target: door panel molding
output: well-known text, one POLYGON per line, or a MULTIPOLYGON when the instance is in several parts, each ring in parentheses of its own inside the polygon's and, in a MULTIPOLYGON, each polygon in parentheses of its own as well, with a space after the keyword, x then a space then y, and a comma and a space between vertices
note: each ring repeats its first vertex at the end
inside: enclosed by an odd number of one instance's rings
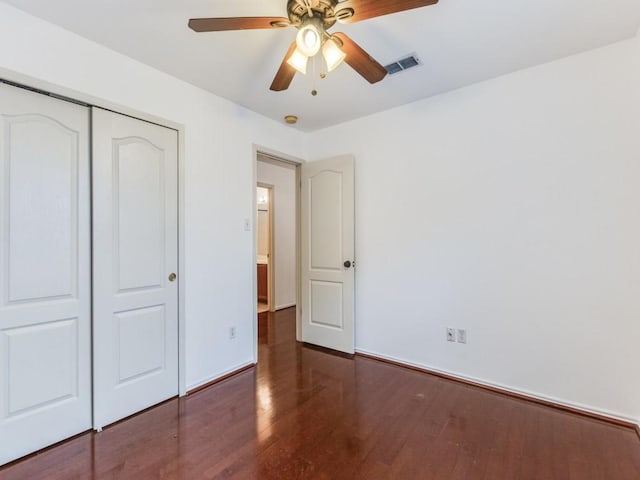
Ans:
POLYGON ((8 278, 4 298, 6 304, 20 304, 77 297, 78 269, 77 246, 78 238, 77 220, 78 210, 78 161, 80 144, 79 131, 67 126, 48 115, 28 113, 19 115, 4 115, 4 136, 9 154, 5 160, 7 176, 3 198, 6 222, 3 238, 5 262, 8 278), (34 221, 53 234, 34 239, 31 234, 34 221), (31 184, 29 189, 11 188, 15 185, 31 184))

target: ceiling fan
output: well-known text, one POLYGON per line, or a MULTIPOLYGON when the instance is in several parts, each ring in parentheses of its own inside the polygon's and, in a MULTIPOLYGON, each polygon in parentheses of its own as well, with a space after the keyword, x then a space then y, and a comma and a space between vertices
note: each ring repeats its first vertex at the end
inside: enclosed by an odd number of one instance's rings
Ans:
POLYGON ((288 18, 280 17, 254 17, 200 18, 190 19, 188 24, 191 29, 197 32, 282 28, 292 26, 298 29, 296 40, 290 46, 270 87, 271 91, 282 91, 288 88, 296 72, 306 73, 307 61, 321 51, 329 72, 334 69, 344 61, 371 84, 378 82, 387 75, 386 69, 345 34, 340 32, 332 33, 327 32, 338 21, 345 23, 352 23, 399 12, 436 4, 439 0, 287 0, 288 18))

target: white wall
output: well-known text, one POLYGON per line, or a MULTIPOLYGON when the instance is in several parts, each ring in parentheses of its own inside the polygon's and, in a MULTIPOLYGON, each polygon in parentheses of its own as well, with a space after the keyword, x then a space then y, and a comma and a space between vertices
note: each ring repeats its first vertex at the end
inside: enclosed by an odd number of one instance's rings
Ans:
POLYGON ((302 134, 55 26, 0 2, 0 76, 76 96, 120 105, 182 124, 185 128, 185 219, 186 285, 186 381, 189 388, 253 361, 254 300, 252 281, 255 268, 253 253, 253 232, 244 231, 243 220, 254 216, 254 143, 294 156, 303 156, 302 134), (230 325, 238 327, 236 340, 227 339, 230 325))
POLYGON ((356 157, 356 275, 357 349, 464 376, 638 421, 640 417, 640 106, 640 41, 634 39, 321 131, 310 136, 310 149, 317 159, 347 152, 356 157), (446 326, 468 329, 468 345, 446 343, 446 326))
POLYGON ((261 155, 258 155, 257 168, 257 176, 258 182, 273 185, 273 202, 274 228, 273 238, 275 245, 274 257, 275 279, 275 308, 279 309, 291 306, 296 304, 296 229, 295 225, 296 215, 296 205, 295 182, 296 176, 295 167, 287 165, 276 165, 270 162, 261 155))

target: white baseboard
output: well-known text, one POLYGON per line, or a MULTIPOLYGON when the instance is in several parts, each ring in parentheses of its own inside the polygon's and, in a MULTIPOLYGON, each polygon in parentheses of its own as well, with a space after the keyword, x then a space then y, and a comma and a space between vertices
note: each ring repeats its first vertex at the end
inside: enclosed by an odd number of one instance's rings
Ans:
POLYGON ((275 311, 277 311, 288 308, 297 306, 296 305, 295 301, 294 303, 279 305, 278 304, 275 308, 275 311))
MULTIPOLYGON (((425 371, 427 373, 431 372, 456 379, 468 384, 474 384, 480 387, 485 387, 492 390, 500 391, 507 395, 513 395, 528 398, 536 402, 551 404, 560 408, 564 408, 568 410, 574 410, 589 416, 600 417, 604 420, 608 420, 614 423, 621 423, 630 427, 640 425, 639 419, 632 418, 618 413, 592 407, 575 402, 559 399, 555 397, 513 387, 479 378, 468 376, 455 372, 433 367, 429 365, 412 362, 401 358, 369 351, 362 349, 356 349, 356 353, 360 353, 371 357, 375 357, 425 371)), ((640 426, 636 430, 640 437, 640 426)))
POLYGON ((187 386, 187 395, 191 392, 211 383, 224 378, 230 375, 244 370, 256 364, 251 361, 240 364, 237 366, 229 369, 222 372, 209 377, 206 377, 194 383, 187 386))

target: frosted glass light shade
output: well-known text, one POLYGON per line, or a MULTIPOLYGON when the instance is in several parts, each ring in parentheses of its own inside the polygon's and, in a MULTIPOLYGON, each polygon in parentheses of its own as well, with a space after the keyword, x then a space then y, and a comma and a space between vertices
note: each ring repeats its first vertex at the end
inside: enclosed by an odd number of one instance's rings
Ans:
POLYGON ((302 53, 308 57, 312 57, 320 50, 321 44, 321 36, 315 25, 308 24, 299 30, 296 39, 297 48, 302 53))
POLYGON ((326 62, 328 71, 331 72, 340 65, 346 56, 346 54, 341 50, 333 39, 328 39, 324 44, 322 48, 323 56, 326 62))
POLYGON ((297 48, 291 56, 287 61, 288 64, 302 74, 306 74, 307 65, 308 61, 308 57, 297 48))

